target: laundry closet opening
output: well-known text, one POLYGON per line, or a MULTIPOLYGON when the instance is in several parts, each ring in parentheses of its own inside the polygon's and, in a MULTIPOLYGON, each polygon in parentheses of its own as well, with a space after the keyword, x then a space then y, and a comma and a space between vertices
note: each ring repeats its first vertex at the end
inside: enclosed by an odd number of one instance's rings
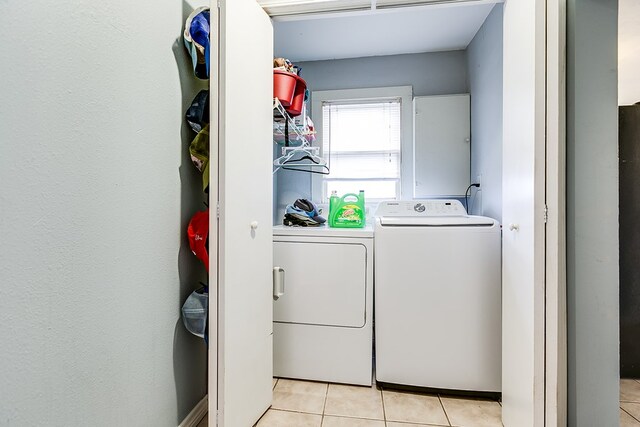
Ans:
MULTIPOLYGON (((273 17, 275 72, 297 74, 306 91, 304 108, 291 107, 289 98, 275 107, 273 177, 274 266, 284 272, 284 289, 274 294, 274 377, 362 385, 378 383, 456 394, 476 394, 498 398, 501 388, 500 223, 502 219, 502 71, 503 7, 501 2, 469 2, 372 10, 273 17), (454 217, 471 215, 488 218, 474 223, 427 223, 430 242, 442 239, 439 247, 424 247, 422 239, 385 237, 374 224, 376 211, 398 216, 395 205, 415 208, 421 213, 454 217), (334 228, 323 222, 332 215, 329 204, 332 195, 365 195, 365 228, 334 228), (382 274, 387 274, 398 291, 404 284, 438 280, 443 292, 417 293, 407 300, 393 300, 394 307, 386 308, 380 301, 394 294, 384 292, 382 274), (394 342, 398 355, 386 364, 374 350, 384 334, 404 335, 405 341, 394 342), (385 261, 401 250, 410 270, 394 273, 385 261), (407 322, 405 329, 395 331, 377 320, 389 318, 407 322), (475 285, 467 290, 447 283, 457 280, 475 285), (282 110, 291 110, 293 116, 285 128, 282 110), (409 365, 405 371, 395 372, 393 366, 409 365)), ((416 223, 402 223, 407 233, 414 234, 416 223)), ((282 89, 276 79, 276 92, 282 89)))

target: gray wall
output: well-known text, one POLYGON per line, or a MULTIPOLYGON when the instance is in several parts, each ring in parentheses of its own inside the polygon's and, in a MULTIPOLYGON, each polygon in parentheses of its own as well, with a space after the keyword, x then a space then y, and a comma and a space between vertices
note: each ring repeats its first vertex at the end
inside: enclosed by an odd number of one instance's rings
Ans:
POLYGON ((568 0, 567 147, 567 246, 568 382, 568 418, 570 426, 618 426, 619 353, 618 233, 617 83, 617 0, 568 0))
POLYGON ((302 76, 307 82, 310 90, 327 90, 410 85, 413 86, 414 96, 418 96, 463 93, 467 91, 466 57, 465 51, 454 51, 370 57, 350 59, 303 62, 298 64, 302 69, 302 76))
MULTIPOLYGON (((466 56, 465 51, 442 52, 384 56, 322 61, 304 62, 296 64, 302 67, 302 76, 306 81, 310 91, 411 85, 416 96, 468 93, 466 56)), ((299 197, 311 197, 311 174, 288 171, 278 171, 277 186, 275 190, 276 200, 275 223, 281 222, 284 207, 299 197)))
POLYGON ((53 3, 7 0, 0 2, 0 94, 0 260, 0 426, 177 426, 206 392, 206 346, 185 331, 180 318, 180 304, 203 277, 203 269, 188 249, 185 226, 191 214, 203 206, 198 177, 186 153, 186 143, 192 136, 184 126, 183 111, 201 85, 195 82, 179 35, 189 8, 178 0, 164 2, 144 1, 87 2, 68 0, 53 3))
POLYGON ((468 74, 471 97, 471 132, 472 136, 471 153, 471 181, 477 183, 477 177, 481 174, 481 187, 478 191, 472 190, 473 197, 469 201, 471 213, 488 216, 501 221, 502 216, 502 77, 503 57, 502 53, 503 37, 503 4, 497 4, 468 47, 467 52, 468 74))

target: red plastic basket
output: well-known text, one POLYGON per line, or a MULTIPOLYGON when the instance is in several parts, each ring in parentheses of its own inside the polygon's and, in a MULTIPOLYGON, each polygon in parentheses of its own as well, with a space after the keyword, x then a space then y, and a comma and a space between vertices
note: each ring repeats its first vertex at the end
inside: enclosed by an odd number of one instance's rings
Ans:
POLYGON ((294 96, 297 79, 297 75, 279 70, 274 70, 273 81, 274 88, 273 97, 279 99, 281 104, 285 107, 289 107, 291 104, 294 96))
POLYGON ((286 109, 289 114, 293 117, 300 115, 302 112, 303 107, 306 88, 307 86, 305 80, 298 76, 296 76, 297 82, 295 89, 294 95, 290 106, 286 109))

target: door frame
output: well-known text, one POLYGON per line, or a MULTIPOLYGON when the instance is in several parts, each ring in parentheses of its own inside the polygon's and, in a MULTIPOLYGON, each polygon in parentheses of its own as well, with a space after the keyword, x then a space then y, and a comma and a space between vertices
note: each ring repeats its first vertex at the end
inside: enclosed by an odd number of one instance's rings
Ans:
MULTIPOLYGON (((566 137, 566 0, 546 0, 545 39, 545 77, 546 81, 545 98, 545 204, 545 253, 544 342, 545 346, 544 387, 544 426, 562 426, 567 424, 567 372, 566 295, 566 137)), ((218 255, 218 245, 210 245, 209 252, 210 261, 209 281, 210 285, 209 302, 209 344, 208 373, 209 379, 216 379, 215 387, 209 381, 208 402, 210 425, 216 425, 218 401, 217 381, 219 368, 218 351, 218 297, 217 293, 218 273, 217 265, 218 255)), ((210 230, 218 232, 217 203, 219 194, 217 186, 210 186, 210 230)), ((211 41, 211 69, 219 71, 219 34, 214 32, 216 39, 211 41)), ((218 143, 217 132, 211 136, 210 163, 219 167, 218 143)), ((210 105, 211 129, 219 129, 218 122, 219 104, 214 102, 210 105)), ((218 73, 210 82, 212 96, 219 100, 218 73)), ((211 21, 219 23, 219 9, 214 2, 211 8, 211 21)), ((218 182, 216 176, 211 182, 218 182)))
POLYGON ((547 0, 546 15, 546 151, 546 185, 545 292, 545 427, 567 426, 567 330, 566 289, 566 50, 566 0, 547 0))
MULTIPOLYGON (((210 36, 210 70, 215 70, 215 74, 210 72, 209 88, 210 94, 208 99, 216 101, 210 103, 210 135, 209 164, 214 167, 209 168, 210 177, 209 194, 209 217, 210 243, 208 248, 209 260, 209 299, 208 332, 208 408, 209 426, 218 426, 218 372, 221 361, 218 357, 219 347, 218 337, 219 289, 219 261, 218 252, 220 231, 218 214, 219 198, 219 179, 220 163, 219 148, 220 128, 219 124, 220 62, 219 50, 220 36, 219 31, 211 31, 210 36), (213 235, 211 231, 215 232, 215 239, 213 235)), ((216 22, 215 28, 220 28, 220 12, 219 3, 212 1, 210 5, 210 22, 216 22)))

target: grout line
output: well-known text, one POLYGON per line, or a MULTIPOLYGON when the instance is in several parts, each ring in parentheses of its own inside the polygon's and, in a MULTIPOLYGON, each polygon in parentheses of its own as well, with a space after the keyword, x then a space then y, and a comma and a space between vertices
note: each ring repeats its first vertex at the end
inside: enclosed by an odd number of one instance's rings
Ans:
POLYGON ((443 403, 440 395, 438 394, 437 396, 442 408, 446 418, 449 426, 452 426, 451 421, 449 418, 449 417, 443 403))
MULTIPOLYGON (((383 419, 385 423, 385 427, 387 423, 386 413, 386 410, 384 402, 384 398, 382 386, 379 391, 380 391, 380 396, 382 403, 383 415, 383 419)), ((377 386, 373 386, 376 387, 377 389, 377 386)))
POLYGON ((291 413, 304 414, 322 416, 322 414, 313 412, 309 412, 298 410, 289 409, 275 408, 268 409, 273 411, 280 412, 287 412, 291 413))
MULTIPOLYGON (((385 421, 385 420, 377 418, 365 417, 361 417, 350 415, 342 415, 326 414, 326 416, 328 416, 336 418, 343 418, 360 420, 375 421, 385 421)), ((394 421, 397 422, 399 421, 394 421)))
POLYGON ((635 420, 639 422, 640 422, 640 420, 634 416, 629 412, 623 408, 621 406, 620 408, 621 410, 626 413, 630 416, 635 420))
POLYGON ((323 426, 324 422, 325 415, 326 405, 328 399, 328 395, 329 383, 326 383, 326 387, 325 396, 323 404, 322 414, 321 423, 321 427, 323 426))

